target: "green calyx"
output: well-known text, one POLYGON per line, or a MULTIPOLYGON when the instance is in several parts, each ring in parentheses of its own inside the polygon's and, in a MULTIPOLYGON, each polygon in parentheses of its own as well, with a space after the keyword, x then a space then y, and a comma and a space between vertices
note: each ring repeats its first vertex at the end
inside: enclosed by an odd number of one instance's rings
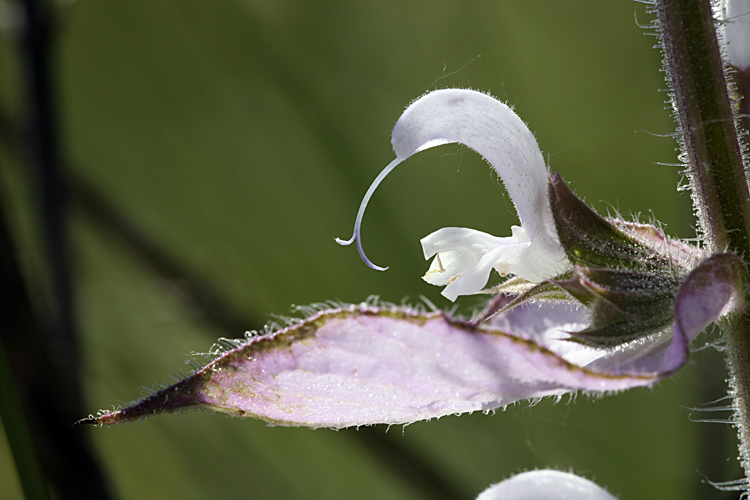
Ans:
POLYGON ((674 261, 674 257, 636 231, 628 235, 621 229, 629 227, 626 223, 617 224, 602 217, 590 208, 570 190, 558 173, 550 181, 550 203, 559 240, 575 269, 528 292, 526 296, 552 295, 551 286, 586 306, 591 312, 591 324, 586 330, 571 333, 575 341, 594 346, 612 347, 662 331, 674 321, 674 308, 675 296, 686 271, 685 266, 674 261))
POLYGON ((590 208, 570 190, 557 173, 550 181, 550 203, 559 239, 570 261, 575 265, 597 269, 611 269, 658 272, 671 269, 669 259, 618 229, 615 225, 602 217, 590 208))
POLYGON ((582 343, 597 346, 614 346, 656 333, 674 321, 674 306, 675 296, 681 282, 679 278, 660 275, 627 271, 597 270, 576 266, 573 276, 566 280, 554 281, 556 285, 591 310, 591 324, 586 330, 571 333, 576 340, 582 343))

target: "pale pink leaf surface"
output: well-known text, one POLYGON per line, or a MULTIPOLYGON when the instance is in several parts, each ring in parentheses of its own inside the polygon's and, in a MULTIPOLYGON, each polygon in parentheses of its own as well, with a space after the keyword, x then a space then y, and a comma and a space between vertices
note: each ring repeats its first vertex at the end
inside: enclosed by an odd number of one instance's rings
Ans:
POLYGON ((153 414, 193 407, 208 408, 238 416, 255 417, 277 425, 339 428, 380 423, 401 424, 453 414, 500 408, 517 401, 580 391, 601 393, 651 385, 687 362, 688 343, 709 324, 737 307, 739 292, 747 281, 747 271, 737 257, 724 254, 707 259, 688 275, 678 292, 675 305, 675 328, 614 348, 593 348, 571 341, 569 332, 587 328, 588 310, 571 302, 549 302, 520 306, 495 315, 505 297, 499 295, 482 316, 472 321, 457 320, 444 312, 429 313, 402 307, 362 304, 324 310, 277 332, 254 337, 226 352, 188 378, 129 407, 85 420, 81 423, 106 424, 135 420, 153 414))
POLYGON ((499 408, 520 400, 562 394, 579 390, 596 392, 613 391, 652 384, 659 375, 614 375, 594 372, 577 366, 535 343, 486 326, 452 319, 445 312, 426 313, 400 308, 379 308, 363 304, 324 311, 271 335, 256 337, 240 347, 228 351, 184 381, 159 392, 128 408, 101 416, 86 423, 107 424, 138 419, 156 413, 197 406, 260 419, 279 425, 338 428, 379 423, 398 424, 466 412, 499 408))

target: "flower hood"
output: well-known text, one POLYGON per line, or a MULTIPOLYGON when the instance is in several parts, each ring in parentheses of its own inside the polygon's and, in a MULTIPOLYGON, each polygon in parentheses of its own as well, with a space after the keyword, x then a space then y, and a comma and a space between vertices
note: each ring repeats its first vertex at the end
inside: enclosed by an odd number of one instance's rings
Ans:
POLYGON ((392 135, 392 145, 397 157, 377 177, 368 190, 360 206, 355 223, 353 236, 347 241, 337 239, 338 244, 347 245, 356 241, 360 254, 367 265, 378 270, 387 269, 375 265, 365 255, 361 241, 361 226, 365 208, 378 185, 395 167, 416 153, 442 144, 457 143, 469 147, 484 157, 502 180, 516 208, 521 224, 511 228, 511 237, 497 237, 472 229, 451 227, 439 229, 421 240, 425 258, 435 257, 424 279, 430 283, 446 287, 441 293, 451 300, 481 291, 486 284, 493 268, 502 275, 513 274, 535 283, 555 277, 571 266, 556 235, 548 195, 548 173, 542 154, 532 133, 511 108, 490 96, 473 90, 445 89, 426 94, 408 107, 395 125, 392 135))

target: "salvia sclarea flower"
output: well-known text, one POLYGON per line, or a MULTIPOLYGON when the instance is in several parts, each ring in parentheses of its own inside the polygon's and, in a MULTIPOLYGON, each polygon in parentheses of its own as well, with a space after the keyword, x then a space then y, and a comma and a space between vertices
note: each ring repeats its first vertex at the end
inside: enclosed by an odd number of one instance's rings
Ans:
POLYGON ((500 408, 519 400, 555 396, 575 391, 608 392, 652 384, 681 367, 687 359, 689 342, 709 325, 739 305, 738 287, 746 280, 744 267, 735 256, 719 254, 706 258, 701 250, 667 237, 655 226, 603 219, 574 195, 558 175, 550 178, 534 136, 511 108, 487 95, 473 90, 449 89, 429 93, 409 106, 395 126, 392 140, 397 157, 375 180, 359 209, 353 238, 366 262, 376 268, 364 254, 359 237, 363 211, 378 182, 398 164, 417 152, 445 143, 459 142, 484 156, 504 182, 522 220, 509 237, 498 237, 465 228, 443 228, 421 240, 427 257, 435 256, 425 279, 442 286, 449 299, 483 290, 492 269, 514 277, 492 289, 496 293, 483 311, 471 319, 457 318, 445 312, 372 303, 301 308, 307 316, 285 327, 226 343, 215 359, 184 380, 128 407, 83 420, 87 423, 110 424, 190 407, 205 407, 234 415, 258 418, 279 425, 338 428, 379 423, 399 424, 451 414, 500 408))
MULTIPOLYGON (((421 240, 426 258, 434 258, 424 279, 442 287, 448 299, 483 292, 495 293, 484 310, 469 320, 448 313, 369 302, 356 305, 332 304, 301 309, 305 317, 275 330, 224 343, 213 361, 178 383, 129 406, 86 418, 81 423, 104 425, 137 420, 151 415, 191 408, 208 408, 233 415, 257 418, 274 425, 339 428, 373 424, 401 424, 453 414, 501 408, 518 401, 575 392, 606 393, 642 386, 650 386, 687 362, 689 342, 713 322, 739 307, 747 272, 739 258, 725 253, 706 257, 700 249, 667 237, 655 226, 602 218, 571 192, 558 174, 551 178, 533 134, 509 107, 486 94, 470 90, 448 89, 431 92, 412 103, 394 126, 392 141, 397 158, 383 170, 367 191, 356 218, 353 237, 341 244, 355 243, 368 266, 381 270, 365 256, 360 237, 362 217, 375 188, 392 169, 417 152, 446 143, 461 143, 482 155, 499 175, 516 207, 521 225, 511 229, 511 236, 499 237, 466 228, 442 228, 421 240), (493 271, 511 278, 485 291, 493 271)), ((494 496, 490 488, 481 499, 528 497, 494 496)), ((602 490, 591 498, 613 498, 602 490)))

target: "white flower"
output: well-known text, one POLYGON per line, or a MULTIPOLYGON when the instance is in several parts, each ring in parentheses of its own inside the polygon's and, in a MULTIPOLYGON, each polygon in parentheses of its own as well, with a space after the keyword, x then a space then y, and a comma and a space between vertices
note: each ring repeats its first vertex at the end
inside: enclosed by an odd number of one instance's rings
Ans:
POLYGON ((426 258, 435 257, 424 279, 432 284, 445 286, 442 294, 452 301, 459 296, 480 292, 485 285, 493 268, 501 274, 515 274, 535 283, 558 276, 570 266, 557 237, 548 197, 548 174, 541 152, 533 135, 520 118, 506 105, 488 95, 471 90, 445 89, 427 94, 410 105, 402 115, 393 130, 392 142, 397 158, 380 173, 367 191, 358 211, 352 238, 347 241, 336 239, 339 244, 348 245, 356 241, 360 255, 367 265, 378 270, 388 269, 374 265, 366 256, 362 247, 360 233, 362 217, 367 204, 378 185, 396 166, 417 152, 446 143, 458 143, 473 149, 485 158, 499 175, 515 205, 522 227, 513 227, 510 237, 497 237, 475 230, 463 228, 442 228, 421 240, 426 258))
POLYGON ((489 488, 479 495, 476 500, 617 500, 614 496, 591 481, 572 474, 554 470, 537 470, 519 474, 489 488))
POLYGON ((724 44, 726 48, 726 54, 728 62, 733 66, 742 70, 750 69, 750 0, 725 0, 719 3, 718 17, 723 21, 720 32, 722 33, 724 44))

